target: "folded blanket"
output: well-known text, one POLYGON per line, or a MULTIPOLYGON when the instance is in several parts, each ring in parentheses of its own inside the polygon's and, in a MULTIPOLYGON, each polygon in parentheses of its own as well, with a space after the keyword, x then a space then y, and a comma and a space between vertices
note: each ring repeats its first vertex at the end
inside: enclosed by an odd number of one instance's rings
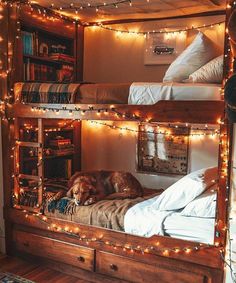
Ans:
POLYGON ((17 83, 14 90, 17 98, 22 102, 27 103, 63 103, 65 104, 70 103, 74 103, 75 99, 75 95, 79 88, 80 84, 76 84, 68 83, 70 84, 50 83, 17 83))

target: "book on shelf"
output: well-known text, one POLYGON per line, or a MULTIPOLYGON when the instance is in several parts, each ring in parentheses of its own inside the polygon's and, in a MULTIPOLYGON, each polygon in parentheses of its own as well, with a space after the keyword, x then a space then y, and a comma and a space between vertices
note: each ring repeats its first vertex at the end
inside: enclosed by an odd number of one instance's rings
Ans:
POLYGON ((74 146, 72 143, 71 145, 63 148, 51 148, 50 151, 52 155, 59 156, 74 154, 75 152, 74 146))
POLYGON ((22 38, 23 50, 23 54, 26 55, 38 55, 38 38, 36 32, 33 32, 21 31, 22 38))
POLYGON ((72 160, 70 159, 66 159, 65 162, 65 177, 66 179, 70 179, 72 175, 72 160))
POLYGON ((49 141, 49 145, 52 147, 56 147, 60 148, 61 146, 61 148, 70 146, 71 144, 71 140, 69 139, 54 139, 49 141))

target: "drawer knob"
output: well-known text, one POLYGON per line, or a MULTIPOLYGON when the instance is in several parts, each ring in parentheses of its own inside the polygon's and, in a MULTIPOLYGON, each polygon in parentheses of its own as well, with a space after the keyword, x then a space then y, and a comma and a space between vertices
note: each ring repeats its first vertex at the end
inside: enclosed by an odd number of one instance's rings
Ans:
POLYGON ((29 247, 29 242, 25 242, 22 244, 26 247, 29 247))
POLYGON ((114 271, 117 271, 118 269, 118 267, 114 264, 110 264, 110 269, 114 271))
POLYGON ((85 262, 85 258, 81 256, 80 256, 76 258, 79 260, 77 261, 84 262, 85 262))

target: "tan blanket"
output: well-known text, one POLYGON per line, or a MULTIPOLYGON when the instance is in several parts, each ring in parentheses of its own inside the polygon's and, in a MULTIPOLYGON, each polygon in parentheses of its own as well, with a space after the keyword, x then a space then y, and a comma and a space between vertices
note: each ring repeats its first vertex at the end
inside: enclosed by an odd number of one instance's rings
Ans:
POLYGON ((45 215, 72 221, 81 224, 90 225, 122 231, 124 230, 124 216, 128 209, 136 204, 145 200, 153 197, 159 193, 151 195, 134 199, 114 200, 106 200, 100 201, 92 205, 88 206, 75 206, 72 214, 65 214, 59 213, 56 209, 54 213, 50 213, 46 210, 45 215))

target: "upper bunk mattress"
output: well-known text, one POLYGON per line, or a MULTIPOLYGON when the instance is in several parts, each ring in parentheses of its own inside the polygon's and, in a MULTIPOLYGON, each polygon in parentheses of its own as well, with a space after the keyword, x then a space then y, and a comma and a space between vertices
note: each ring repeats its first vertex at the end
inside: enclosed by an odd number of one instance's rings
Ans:
POLYGON ((221 100, 221 84, 214 84, 180 83, 171 83, 133 83, 130 88, 129 98, 128 100, 128 104, 132 104, 147 105, 154 104, 161 100, 221 100))
POLYGON ((15 97, 16 101, 27 103, 38 103, 61 104, 81 103, 82 104, 141 104, 143 105, 154 104, 161 100, 221 100, 221 85, 211 84, 198 84, 176 83, 133 83, 132 85, 127 83, 104 83, 100 84, 86 83, 35 83, 28 82, 24 83, 20 82, 15 84, 14 89, 15 97))

